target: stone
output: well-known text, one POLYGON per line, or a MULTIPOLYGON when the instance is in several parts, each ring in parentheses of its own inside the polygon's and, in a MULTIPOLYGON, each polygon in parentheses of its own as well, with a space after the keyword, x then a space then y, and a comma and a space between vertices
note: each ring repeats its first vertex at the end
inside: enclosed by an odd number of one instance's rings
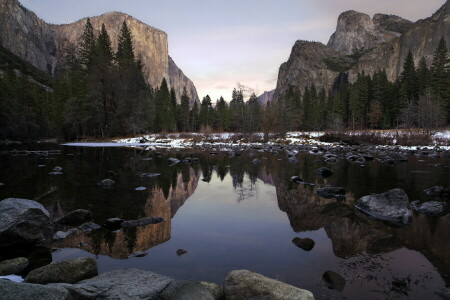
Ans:
POLYGON ((146 257, 144 256, 148 255, 148 253, 144 251, 137 251, 132 253, 129 255, 129 259, 131 257, 146 257))
POLYGON ((381 194, 368 195, 361 198, 356 202, 355 207, 367 214, 375 218, 397 224, 408 224, 411 219, 411 214, 409 208, 409 200, 407 195, 402 189, 394 189, 381 194))
POLYGON ((164 218, 158 217, 145 217, 147 218, 143 218, 136 220, 129 220, 122 222, 121 226, 124 227, 131 227, 142 226, 152 224, 156 224, 160 223, 164 221, 164 218))
POLYGON ((256 165, 260 163, 262 161, 258 159, 253 159, 252 162, 252 164, 256 165))
POLYGON ((11 259, 0 262, 0 276, 2 276, 20 273, 22 271, 29 265, 29 262, 27 258, 22 257, 18 257, 18 258, 11 259))
POLYGON ((323 275, 323 279, 327 284, 330 289, 334 289, 342 292, 344 290, 346 282, 344 278, 342 276, 335 272, 331 271, 326 271, 323 275))
POLYGON ((297 237, 292 240, 292 241, 296 246, 306 251, 311 251, 315 245, 315 241, 309 238, 299 238, 297 237))
POLYGON ((411 203, 411 207, 415 210, 426 215, 434 217, 446 215, 449 211, 447 204, 444 202, 434 201, 430 201, 422 203, 419 201, 414 201, 411 203))
POLYGON ((170 158, 168 159, 170 166, 171 164, 171 166, 179 163, 181 161, 175 158, 170 158))
POLYGON ((71 229, 69 229, 69 230, 65 232, 61 231, 56 232, 53 237, 53 240, 56 241, 64 239, 68 237, 68 236, 79 232, 79 230, 75 228, 71 229))
POLYGON ((41 284, 56 283, 75 283, 82 280, 91 278, 98 275, 97 262, 92 258, 78 258, 61 261, 53 263, 31 271, 25 278, 25 282, 41 284))
POLYGON ((65 225, 75 225, 73 226, 79 225, 88 221, 92 220, 93 216, 92 212, 88 210, 82 209, 79 209, 72 211, 65 215, 60 219, 59 218, 58 222, 65 225))
POLYGON ((7 247, 25 245, 36 243, 43 240, 45 236, 49 235, 53 227, 50 220, 49 212, 39 203, 32 200, 12 198, 8 198, 0 201, 0 247, 7 247))
POLYGON ((194 281, 181 281, 175 282, 175 281, 170 283, 163 291, 159 296, 158 299, 165 300, 214 300, 216 299, 209 289, 202 284, 198 282, 194 281))
POLYGON ((425 190, 423 192, 429 196, 450 196, 450 188, 445 188, 442 186, 433 186, 435 187, 431 187, 425 190))
POLYGON ((142 173, 140 176, 140 177, 145 178, 150 178, 162 175, 159 173, 142 173))
POLYGON ((295 183, 300 184, 304 182, 305 181, 298 176, 292 176, 290 180, 295 183))
POLYGON ((223 290, 223 288, 217 284, 208 282, 200 281, 197 282, 199 283, 209 290, 210 292, 216 300, 223 299, 224 295, 223 290))
POLYGON ((117 270, 110 272, 103 273, 98 276, 73 284, 52 284, 48 286, 62 287, 68 290, 74 299, 119 299, 123 300, 146 299, 159 299, 158 297, 167 286, 175 280, 168 277, 152 272, 135 269, 127 269, 123 270, 117 270))
POLYGON ((101 226, 95 223, 91 222, 87 223, 86 223, 78 227, 79 230, 83 232, 89 232, 101 229, 101 226))
POLYGON ((142 191, 146 190, 146 187, 138 187, 134 189, 137 191, 142 191))
POLYGON ((322 167, 317 170, 316 169, 316 173, 325 178, 331 177, 334 173, 333 171, 325 167, 322 167))
POLYGON ((324 188, 320 188, 316 190, 317 195, 323 198, 327 199, 336 198, 340 198, 338 199, 345 197, 346 192, 344 188, 340 187, 326 187, 324 188))
POLYGON ((38 284, 22 283, 13 282, 9 280, 0 280, 0 284, 1 300, 38 300, 42 299, 49 300, 70 300, 72 299, 68 291, 61 287, 52 287, 38 284))
POLYGON ((246 270, 235 270, 228 273, 224 283, 224 292, 226 300, 255 299, 260 299, 283 300, 287 299, 294 300, 310 300, 314 299, 313 294, 309 291, 292 286, 286 283, 271 279, 259 274, 246 270))
POLYGON ((188 251, 183 249, 178 249, 176 252, 177 255, 180 256, 184 254, 188 253, 188 251))
POLYGON ((98 181, 98 185, 106 189, 108 189, 112 188, 115 183, 115 181, 111 179, 105 179, 103 180, 99 182, 98 181))
POLYGON ((105 225, 107 228, 112 229, 119 229, 124 221, 123 219, 117 218, 110 218, 106 220, 105 225))

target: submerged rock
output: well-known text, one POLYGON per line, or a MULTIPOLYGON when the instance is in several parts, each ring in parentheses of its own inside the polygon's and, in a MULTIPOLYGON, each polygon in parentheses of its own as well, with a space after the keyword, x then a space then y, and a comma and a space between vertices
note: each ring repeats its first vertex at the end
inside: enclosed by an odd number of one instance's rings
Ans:
POLYGON ((106 189, 112 188, 112 187, 115 183, 115 181, 111 179, 105 179, 103 180, 99 182, 98 181, 98 185, 106 189))
POLYGON ((32 200, 12 198, 8 198, 0 201, 0 247, 5 247, 25 245, 35 243, 41 241, 49 234, 52 229, 49 212, 39 203, 32 200))
POLYGON ((82 280, 91 278, 98 275, 97 263, 93 258, 78 258, 61 261, 47 265, 32 271, 25 277, 25 282, 41 284, 56 283, 75 283, 82 280))
POLYGON ((263 299, 280 300, 284 299, 299 300, 313 300, 314 298, 313 294, 309 291, 295 287, 283 282, 268 278, 262 275, 245 270, 235 270, 228 273, 224 285, 224 292, 226 300, 255 299, 263 299))
POLYGON ((79 230, 83 232, 89 232, 101 229, 101 226, 95 223, 91 222, 90 223, 86 223, 78 227, 79 230))
POLYGON ((306 251, 311 251, 315 245, 315 241, 309 238, 299 238, 297 237, 292 240, 292 241, 296 246, 306 251))
POLYGON ((2 276, 20 273, 22 271, 29 265, 29 262, 27 258, 21 257, 20 257, 0 262, 0 276, 2 276))
POLYGON ((67 225, 75 225, 73 226, 79 225, 88 221, 92 220, 93 216, 92 212, 88 210, 82 209, 79 209, 72 211, 65 215, 60 219, 58 221, 59 223, 67 225))
POLYGON ((177 255, 180 256, 184 254, 188 253, 188 251, 183 249, 178 249, 176 252, 177 255))
POLYGON ((331 177, 334 173, 333 171, 325 167, 322 167, 317 170, 316 169, 316 173, 325 178, 331 177))
POLYGON ((345 197, 346 192, 344 188, 340 187, 328 187, 324 188, 320 188, 316 190, 317 195, 321 197, 326 199, 337 198, 341 198, 345 197))
POLYGON ((422 203, 419 201, 414 201, 411 203, 411 207, 415 210, 426 215, 434 217, 446 215, 449 212, 447 204, 445 202, 431 201, 422 203))
POLYGON ((356 202, 355 207, 367 214, 375 218, 393 223, 398 223, 408 224, 411 220, 411 214, 409 208, 409 200, 407 194, 401 189, 394 189, 381 194, 368 195, 361 198, 356 202))
POLYGON ((345 279, 342 276, 335 272, 331 271, 326 271, 323 275, 322 277, 323 279, 327 284, 330 289, 334 289, 339 291, 343 291, 346 283, 345 279))
POLYGON ((53 286, 52 287, 38 284, 22 283, 13 282, 9 280, 0 280, 0 284, 1 298, 7 300, 7 299, 11 300, 15 299, 38 300, 42 299, 49 300, 66 300, 72 299, 69 292, 65 289, 61 287, 53 286))
POLYGON ((431 187, 423 191, 429 196, 450 196, 450 186, 449 188, 445 188, 442 186, 433 186, 435 187, 431 187))
POLYGON ((129 255, 129 259, 131 257, 143 257, 147 255, 148 255, 148 253, 144 251, 137 251, 132 253, 129 255))
POLYGON ((142 226, 152 224, 156 224, 160 223, 164 221, 164 218, 158 217, 145 217, 147 218, 143 218, 136 220, 131 220, 123 221, 121 225, 123 227, 131 227, 142 226))

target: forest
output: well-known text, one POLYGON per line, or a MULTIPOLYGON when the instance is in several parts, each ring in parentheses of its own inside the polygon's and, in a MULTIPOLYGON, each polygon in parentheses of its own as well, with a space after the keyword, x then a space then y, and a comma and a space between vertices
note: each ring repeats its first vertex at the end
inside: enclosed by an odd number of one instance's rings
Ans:
POLYGON ((403 63, 403 70, 396 82, 390 82, 384 70, 379 70, 372 75, 360 73, 354 83, 349 83, 348 75, 341 73, 332 90, 319 89, 312 85, 299 92, 293 87, 277 101, 269 102, 264 108, 259 104, 255 93, 247 93, 239 87, 232 91, 231 100, 227 101, 222 97, 214 102, 207 94, 200 103, 192 104, 185 89, 182 95, 176 95, 164 78, 158 87, 149 86, 146 82, 140 58, 134 54, 131 32, 124 21, 121 29, 117 49, 112 49, 110 37, 104 25, 97 36, 88 18, 82 37, 77 45, 73 45, 65 49, 64 61, 53 76, 40 71, 16 57, 5 48, 0 49, 0 102, 0 139, 28 140, 53 137, 65 140, 76 140, 134 135, 155 132, 282 132, 303 130, 320 130, 418 128, 428 131, 447 125, 450 121, 450 74, 449 57, 446 41, 442 39, 434 54, 430 67, 424 57, 416 66, 411 52, 403 63), (177 96, 182 100, 177 104, 177 96))

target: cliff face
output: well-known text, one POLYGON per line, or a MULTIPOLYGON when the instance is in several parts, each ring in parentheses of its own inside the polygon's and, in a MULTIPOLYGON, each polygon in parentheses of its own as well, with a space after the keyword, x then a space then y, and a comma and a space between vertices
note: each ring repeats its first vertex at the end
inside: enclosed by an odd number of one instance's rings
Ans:
POLYGON ((347 55, 351 55, 359 51, 372 49, 378 44, 389 41, 398 36, 407 29, 407 28, 412 23, 399 17, 379 14, 376 15, 373 20, 366 14, 354 11, 348 11, 340 14, 338 21, 336 31, 331 37, 328 43, 328 47, 341 52, 347 55))
POLYGON ((288 92, 291 86, 298 94, 304 93, 304 88, 313 84, 317 87, 323 87, 327 90, 331 89, 340 72, 347 70, 354 64, 353 59, 320 43, 316 42, 297 41, 294 46, 288 61, 284 63, 280 66, 276 90, 274 94, 274 99, 277 100, 288 92))
MULTIPOLYGON (((50 25, 41 20, 33 13, 22 7, 17 0, 0 0, 0 41, 3 46, 40 69, 52 73, 61 61, 64 51, 68 45, 78 43, 83 32, 87 17, 74 23, 62 25, 50 25)), ((148 83, 154 87, 160 86, 163 78, 166 78, 170 86, 176 90, 179 102, 184 85, 187 88, 191 101, 198 101, 198 96, 194 85, 175 64, 169 57, 167 34, 160 30, 150 26, 126 14, 117 12, 110 12, 90 19, 96 33, 100 31, 102 24, 104 23, 111 39, 113 50, 117 50, 118 38, 122 24, 125 20, 133 37, 133 43, 135 55, 141 58, 145 75, 148 83)))
POLYGON ((262 94, 259 96, 258 96, 257 100, 258 104, 265 107, 267 104, 268 103, 272 101, 274 96, 275 90, 270 90, 272 91, 266 91, 262 94))

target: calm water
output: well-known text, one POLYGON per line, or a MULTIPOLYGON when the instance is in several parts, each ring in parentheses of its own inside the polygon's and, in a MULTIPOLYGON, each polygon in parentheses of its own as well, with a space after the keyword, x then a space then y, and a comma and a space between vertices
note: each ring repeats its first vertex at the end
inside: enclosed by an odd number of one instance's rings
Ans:
POLYGON ((450 185, 450 168, 434 164, 450 165, 450 160, 410 156, 409 162, 395 165, 384 165, 375 160, 362 166, 342 160, 336 164, 326 165, 321 155, 299 153, 297 163, 288 162, 284 153, 276 155, 254 151, 230 158, 224 153, 213 157, 208 151, 193 153, 183 151, 159 152, 136 149, 66 147, 51 145, 26 146, 26 150, 41 150, 58 149, 62 152, 47 155, 14 153, 9 151, 15 147, 4 148, 0 155, 0 182, 5 183, 0 188, 0 199, 11 197, 34 199, 43 195, 54 186, 58 191, 40 199, 55 220, 73 209, 82 208, 92 210, 96 224, 102 224, 109 218, 137 219, 144 217, 164 217, 165 221, 159 224, 124 229, 114 232, 104 229, 91 233, 73 235, 63 241, 50 245, 60 249, 52 253, 53 261, 88 255, 97 259, 100 272, 133 267, 157 272, 179 279, 195 279, 222 283, 227 273, 235 269, 248 269, 312 291, 317 298, 380 299, 398 298, 439 299, 435 292, 450 284, 450 215, 436 219, 414 213, 412 224, 402 227, 393 227, 371 219, 353 209, 354 200, 367 194, 384 192, 393 188, 404 188, 411 200, 428 200, 422 190, 435 185, 450 185), (320 185, 343 186, 347 192, 345 201, 319 198, 314 191, 320 185), (344 291, 329 290, 321 278, 326 270, 336 271, 346 279, 344 291), (291 242, 294 237, 311 238, 316 242, 314 248, 308 252, 297 247, 291 242), (199 163, 169 165, 168 157, 198 157, 199 163), (330 168, 336 173, 328 179, 323 179, 313 172, 323 165, 330 168), (96 184, 107 177, 117 181, 112 189, 104 189, 96 184), (289 177, 297 175, 316 186, 298 185, 290 182, 289 177), (127 258, 134 251, 148 251, 147 257, 127 258), (55 165, 63 168, 61 175, 49 175, 55 165), (161 173, 156 178, 141 178, 141 173, 161 173), (177 257, 176 250, 181 248, 188 250, 187 254, 177 257), (399 291, 394 282, 407 282, 399 291), (256 157, 262 161, 258 165, 250 162, 256 157), (142 186, 148 188, 142 192, 134 189, 142 186))

